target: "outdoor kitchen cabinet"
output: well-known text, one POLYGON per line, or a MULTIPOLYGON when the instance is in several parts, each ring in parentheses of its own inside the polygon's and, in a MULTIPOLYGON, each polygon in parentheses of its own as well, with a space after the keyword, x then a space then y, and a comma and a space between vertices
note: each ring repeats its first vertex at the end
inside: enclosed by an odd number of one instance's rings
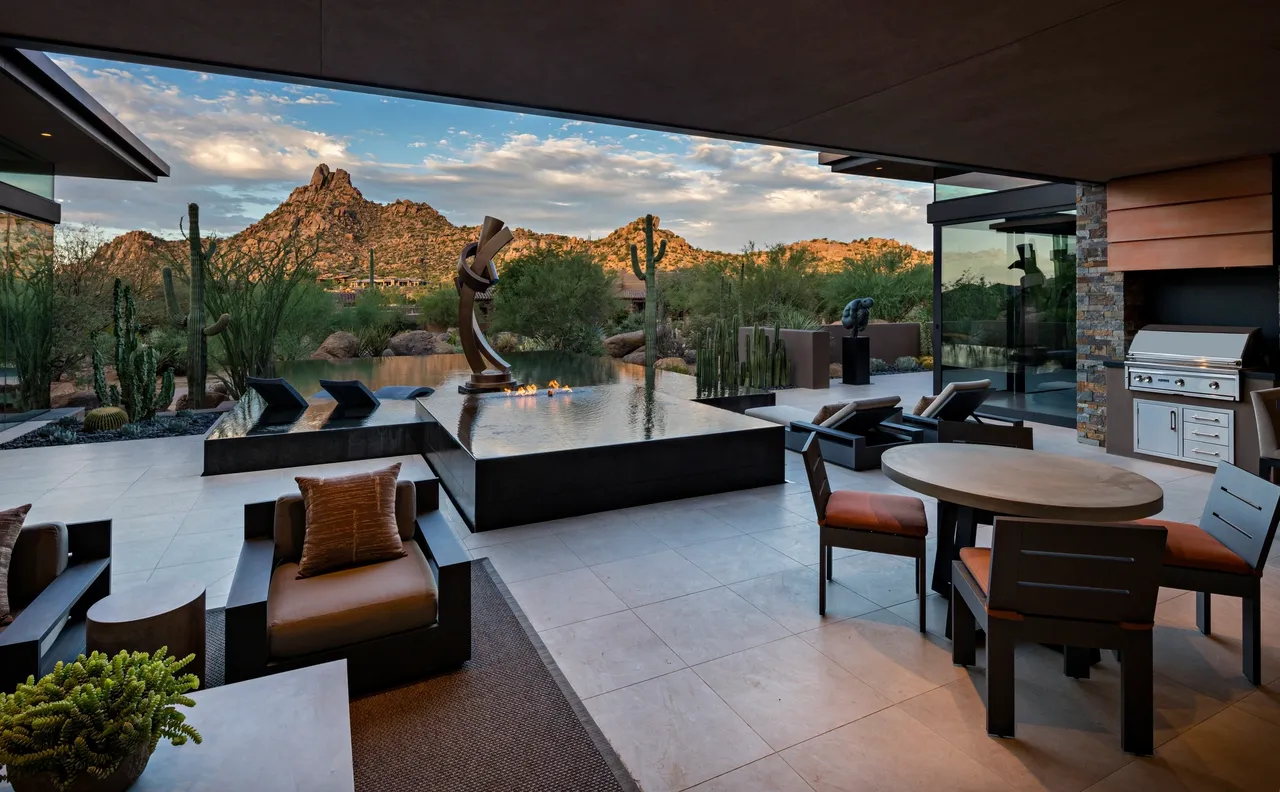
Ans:
POLYGON ((1213 466, 1222 461, 1234 462, 1234 440, 1233 411, 1150 400, 1135 399, 1133 403, 1134 415, 1134 452, 1213 466))

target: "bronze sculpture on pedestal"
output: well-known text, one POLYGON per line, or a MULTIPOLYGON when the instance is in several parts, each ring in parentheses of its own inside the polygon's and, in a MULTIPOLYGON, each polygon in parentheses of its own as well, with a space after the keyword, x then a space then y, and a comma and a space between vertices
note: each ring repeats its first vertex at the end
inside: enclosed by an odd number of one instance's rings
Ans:
POLYGON ((512 233, 501 220, 486 216, 482 225, 479 240, 468 244, 461 252, 455 284, 459 293, 459 335, 464 354, 472 371, 469 382, 458 387, 461 393, 498 392, 516 388, 518 384, 511 375, 510 366, 490 345, 480 328, 475 312, 475 297, 488 289, 499 280, 492 258, 514 239, 512 233))

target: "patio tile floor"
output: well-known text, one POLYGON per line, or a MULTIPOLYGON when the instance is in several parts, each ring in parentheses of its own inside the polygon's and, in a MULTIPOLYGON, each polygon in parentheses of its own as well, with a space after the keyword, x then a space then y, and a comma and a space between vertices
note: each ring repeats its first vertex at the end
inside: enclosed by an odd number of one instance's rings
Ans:
MULTIPOLYGON (((1263 688, 1253 688, 1241 677, 1239 601, 1215 597, 1215 636, 1205 638, 1194 629, 1194 594, 1162 590, 1156 630, 1156 755, 1142 760, 1119 751, 1119 667, 1109 654, 1088 681, 1063 678, 1060 656, 1039 646, 1020 647, 1017 662, 1018 737, 999 741, 984 734, 982 668, 956 669, 941 634, 946 602, 928 598, 929 634, 918 633, 910 560, 838 551, 826 618, 816 615, 816 528, 799 454, 787 453, 787 484, 470 535, 445 498, 441 510, 475 557, 490 556, 584 704, 646 791, 695 789, 699 792, 962 789, 1123 790, 1280 789, 1280 569, 1280 553, 1273 554, 1264 583, 1263 688)), ((0 452, 0 509, 34 501, 33 520, 115 518, 113 585, 118 589, 153 581, 196 579, 207 584, 209 608, 224 604, 239 549, 243 503, 272 497, 290 487, 292 470, 200 478, 200 437, 0 452)), ((1074 430, 1036 425, 1037 449, 1109 462, 1149 476, 1166 490, 1164 518, 1197 521, 1211 479, 1207 473, 1119 457, 1076 443, 1074 430)), ((779 402, 815 408, 843 397, 897 393, 908 406, 929 389, 928 375, 877 377, 870 388, 780 392, 779 402)), ((856 472, 830 466, 833 487, 910 494, 877 471, 856 472)), ((326 474, 371 468, 385 459, 324 466, 326 474)))

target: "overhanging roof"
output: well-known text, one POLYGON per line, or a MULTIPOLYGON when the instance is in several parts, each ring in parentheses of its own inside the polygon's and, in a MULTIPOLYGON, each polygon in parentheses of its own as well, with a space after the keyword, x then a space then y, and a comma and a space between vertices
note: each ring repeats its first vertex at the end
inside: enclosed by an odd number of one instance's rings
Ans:
POLYGON ((56 175, 142 181, 154 181, 169 174, 169 166, 42 53, 0 47, 0 136, 36 160, 53 164, 56 175))
POLYGON ((458 2, 311 0, 192 0, 176 5, 164 0, 16 2, 0 16, 0 38, 55 50, 112 53, 117 57, 326 84, 357 84, 377 90, 810 148, 1054 179, 1092 181, 1280 151, 1280 108, 1271 100, 1280 82, 1280 3, 1262 0, 1061 0, 1050 3, 1021 0, 871 0, 725 3, 721 0, 569 0, 525 6, 497 0, 458 2))

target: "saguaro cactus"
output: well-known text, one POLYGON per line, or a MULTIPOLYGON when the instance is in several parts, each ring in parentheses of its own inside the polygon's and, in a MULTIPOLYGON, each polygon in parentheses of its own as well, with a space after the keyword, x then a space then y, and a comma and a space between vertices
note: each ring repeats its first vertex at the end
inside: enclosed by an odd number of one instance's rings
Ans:
POLYGON ((631 244, 630 249, 633 270, 637 278, 645 281, 645 362, 646 370, 652 372, 657 356, 657 305, 658 301, 656 281, 657 264, 663 259, 666 251, 666 240, 661 240, 656 253, 654 247, 654 233, 657 222, 653 215, 646 215, 644 221, 645 243, 645 266, 643 271, 640 264, 637 245, 631 244))
POLYGON ((212 239, 205 242, 200 238, 198 205, 192 202, 188 207, 188 228, 186 235, 190 252, 190 268, 188 274, 189 291, 188 310, 184 314, 178 301, 173 284, 172 268, 163 267, 162 276, 167 305, 175 325, 187 329, 187 348, 188 408, 199 409, 205 407, 205 384, 207 373, 207 338, 223 332, 230 322, 230 316, 224 313, 213 325, 205 326, 204 277, 204 265, 216 253, 216 242, 212 239))
POLYGON ((369 251, 368 261, 369 259, 368 268, 369 275, 368 280, 368 288, 372 289, 376 287, 375 268, 375 254, 372 248, 369 251))
POLYGON ((164 409, 172 402, 174 393, 173 373, 167 369, 164 373, 160 393, 156 392, 156 375, 158 356, 152 347, 140 343, 135 305, 130 288, 116 278, 113 289, 113 327, 115 338, 114 360, 119 385, 107 385, 101 352, 95 348, 93 359, 95 393, 103 406, 120 406, 126 411, 131 421, 139 421, 152 418, 157 410, 164 409))

